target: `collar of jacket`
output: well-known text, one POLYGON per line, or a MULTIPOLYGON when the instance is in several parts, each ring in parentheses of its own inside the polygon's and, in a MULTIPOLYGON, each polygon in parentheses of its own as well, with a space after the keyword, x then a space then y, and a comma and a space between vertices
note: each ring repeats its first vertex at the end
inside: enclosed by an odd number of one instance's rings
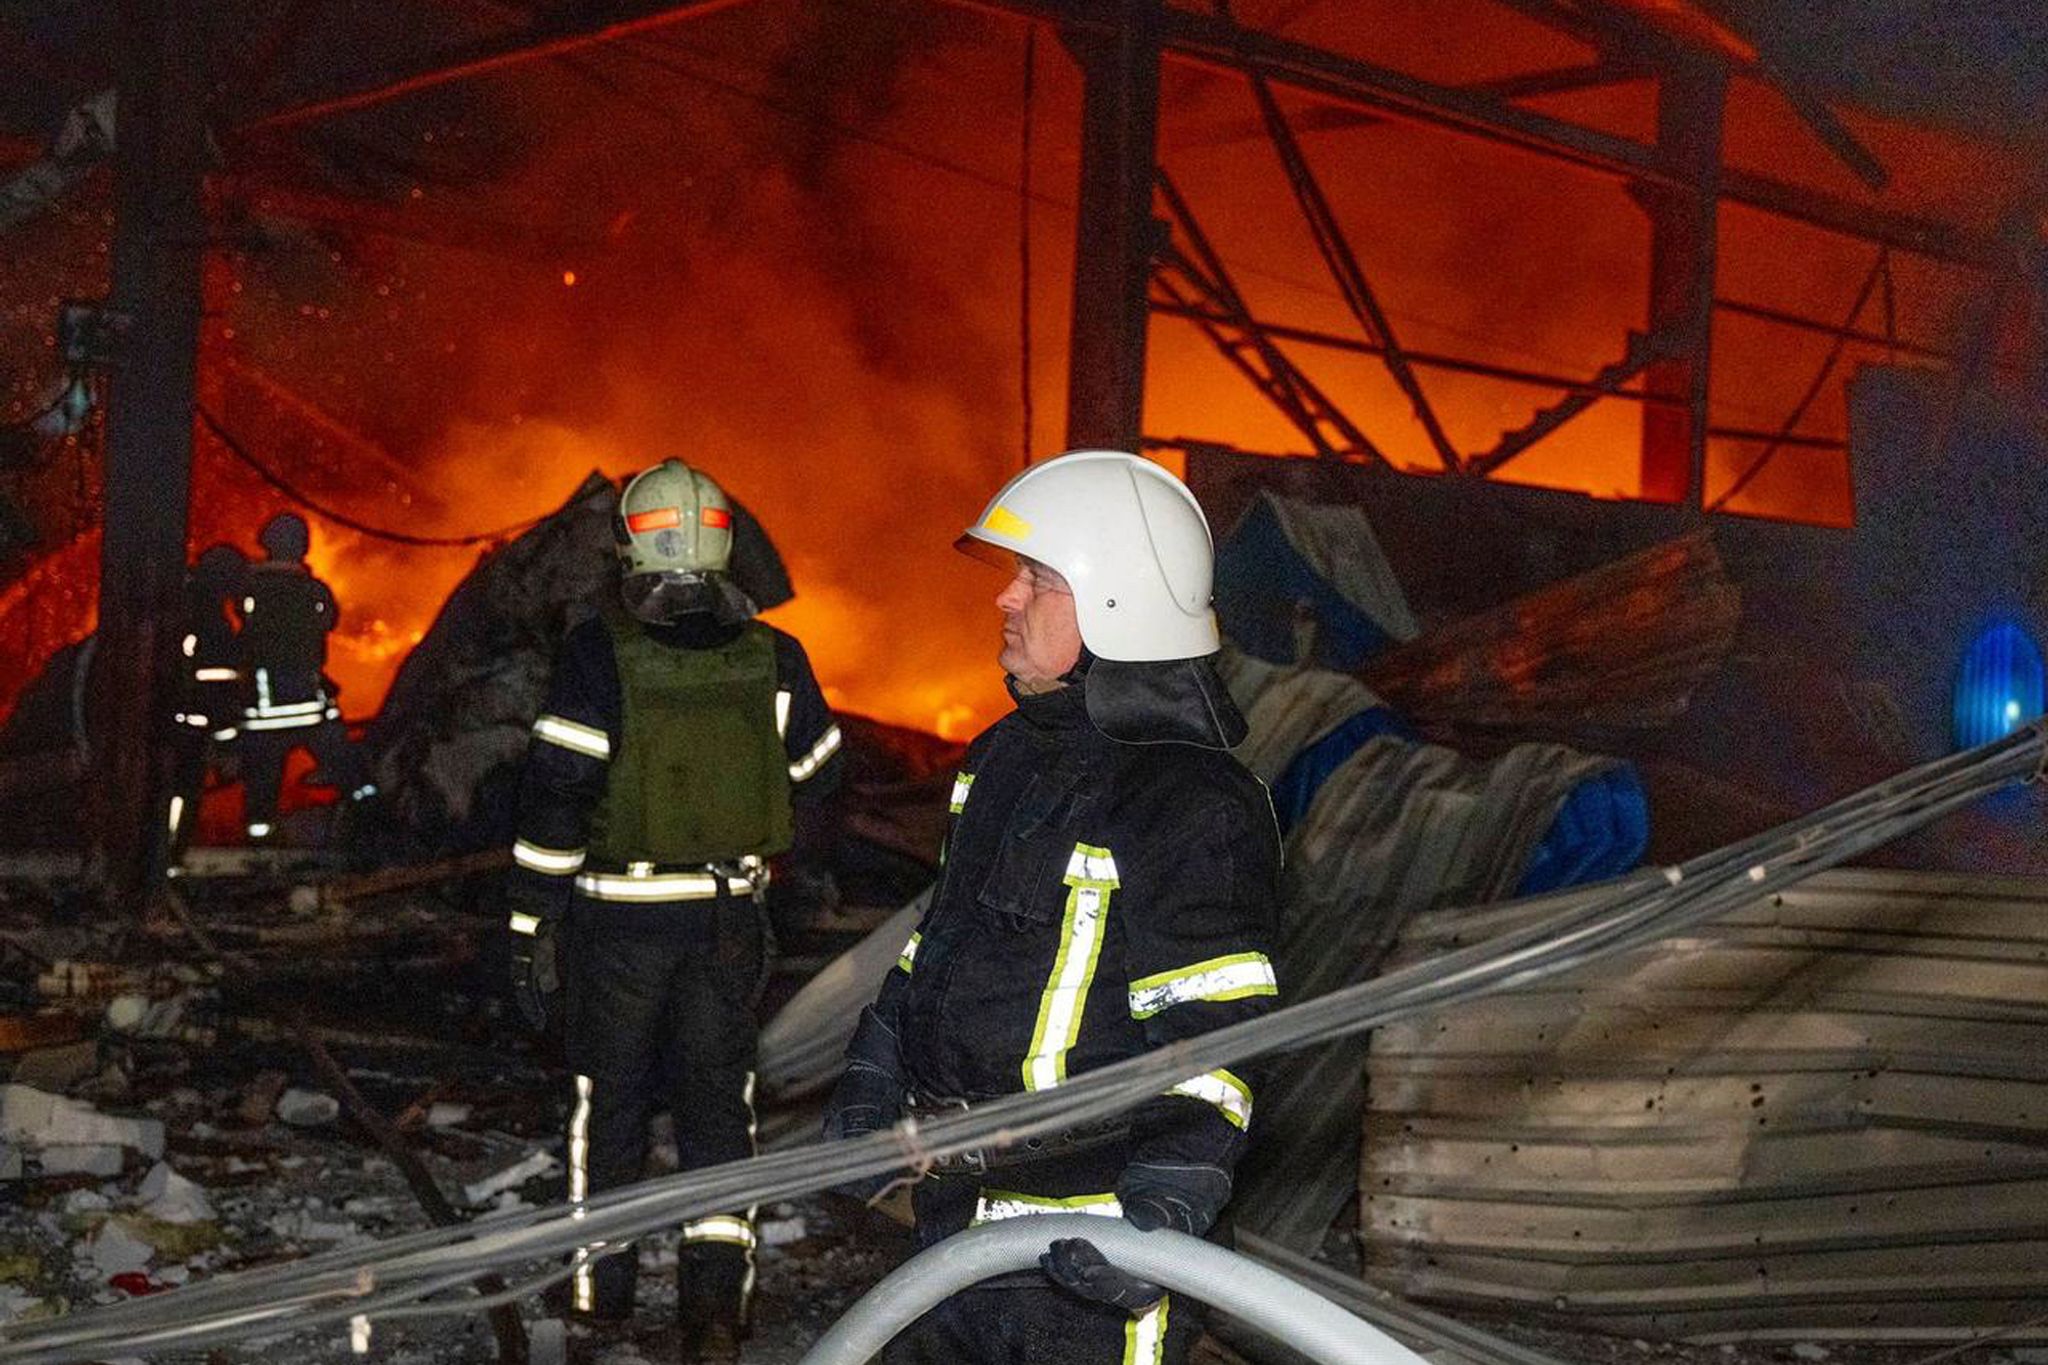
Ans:
POLYGON ((1088 670, 1083 687, 1087 714, 1094 727, 1112 740, 1128 744, 1183 743, 1211 749, 1229 749, 1243 740, 1249 727, 1223 684, 1212 655, 1181 660, 1130 662, 1096 659, 1088 670))
POLYGON ((1085 656, 1068 686, 1035 695, 1019 691, 1013 676, 1005 680, 1021 718, 1035 730, 1049 734, 1089 728, 1114 741, 1129 744, 1184 743, 1212 749, 1230 749, 1242 741, 1249 727, 1225 687, 1211 656, 1169 661, 1120 662, 1085 656))
POLYGON ((1034 729, 1050 733, 1089 729, 1090 723, 1085 703, 1083 687, 1071 684, 1040 693, 1024 693, 1017 688, 1015 676, 1006 676, 1005 685, 1013 699, 1020 717, 1034 729))

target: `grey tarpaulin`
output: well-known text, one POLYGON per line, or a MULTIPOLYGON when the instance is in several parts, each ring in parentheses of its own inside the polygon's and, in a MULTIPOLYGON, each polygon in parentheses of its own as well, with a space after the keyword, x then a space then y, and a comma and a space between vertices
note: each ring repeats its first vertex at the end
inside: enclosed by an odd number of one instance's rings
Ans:
MULTIPOLYGON (((1287 842, 1278 970, 1284 1000, 1299 1002, 1372 977, 1407 916, 1451 904, 1481 904, 1513 894, 1530 857, 1571 788, 1614 764, 1555 745, 1521 744, 1489 764, 1444 748, 1383 737, 1371 740, 1330 775, 1287 842)), ((1354 1050, 1326 1046, 1274 1064, 1257 1093, 1254 1149, 1242 1170, 1234 1210, 1239 1221, 1280 1245, 1311 1252, 1356 1186, 1364 1078, 1354 1050)), ((1368 690, 1346 675, 1235 665, 1228 674, 1254 726, 1243 752, 1263 778, 1273 776, 1298 751, 1374 700, 1368 690)))
POLYGON ((765 1097, 789 1099, 824 1089, 835 1082, 843 1066, 843 1053, 862 1008, 873 1000, 929 904, 929 888, 815 975, 773 1018, 760 1034, 757 1074, 765 1097))

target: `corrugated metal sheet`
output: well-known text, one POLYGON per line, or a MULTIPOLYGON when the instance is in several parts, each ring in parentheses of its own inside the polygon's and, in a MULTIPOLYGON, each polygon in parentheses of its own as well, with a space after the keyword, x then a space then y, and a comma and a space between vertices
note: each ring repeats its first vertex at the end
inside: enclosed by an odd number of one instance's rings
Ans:
MULTIPOLYGON (((1621 1331, 1702 1338, 1754 1335, 1800 1338, 1952 1335, 2034 1319, 2048 1293, 2048 882, 1926 873, 1839 869, 1684 938, 1658 943, 1575 978, 1379 1030, 1372 1038, 1361 1189, 1368 1278, 1395 1292, 1427 1300, 1560 1311, 1621 1331)), ((1403 926, 1394 960, 1407 961, 1495 932, 1529 912, 1514 908, 1421 914, 1403 926)))

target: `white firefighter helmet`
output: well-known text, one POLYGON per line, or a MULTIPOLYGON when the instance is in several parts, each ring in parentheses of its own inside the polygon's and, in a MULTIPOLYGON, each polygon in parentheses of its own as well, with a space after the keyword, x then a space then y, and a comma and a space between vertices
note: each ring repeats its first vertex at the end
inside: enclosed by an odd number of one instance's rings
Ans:
POLYGON ((618 553, 627 575, 658 574, 698 575, 727 572, 733 548, 733 515, 729 501, 714 480, 673 457, 643 471, 628 482, 620 498, 614 528, 618 553))
POLYGON ((1206 519, 1186 485, 1155 463, 1124 452, 1082 449, 1030 467, 1008 481, 955 544, 964 551, 1007 566, 1008 551, 1056 569, 1072 587, 1082 642, 1099 659, 1131 662, 1188 659, 1214 654, 1221 646, 1212 607, 1213 546, 1206 519))

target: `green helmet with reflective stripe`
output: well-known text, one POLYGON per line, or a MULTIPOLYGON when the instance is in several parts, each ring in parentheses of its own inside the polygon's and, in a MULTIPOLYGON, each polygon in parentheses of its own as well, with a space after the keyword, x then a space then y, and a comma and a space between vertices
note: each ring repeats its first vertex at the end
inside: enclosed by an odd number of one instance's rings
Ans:
POLYGON ((733 543, 733 513, 725 494, 711 477, 675 459, 668 459, 641 472, 628 482, 620 498, 614 529, 617 550, 626 574, 725 574, 730 563, 733 543))

